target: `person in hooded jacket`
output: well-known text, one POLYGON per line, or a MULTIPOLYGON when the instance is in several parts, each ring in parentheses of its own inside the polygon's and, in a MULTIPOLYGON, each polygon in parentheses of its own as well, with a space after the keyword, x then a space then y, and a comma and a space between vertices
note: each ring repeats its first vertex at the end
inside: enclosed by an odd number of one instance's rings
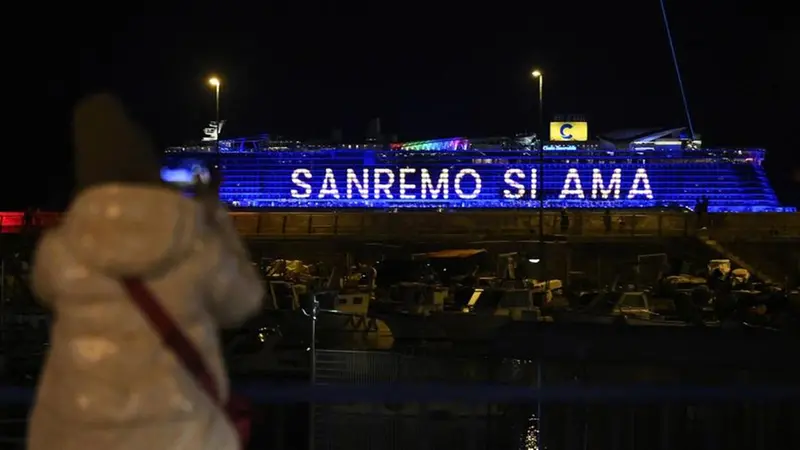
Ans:
POLYGON ((120 284, 121 277, 141 278, 201 353, 214 377, 223 400, 230 394, 218 337, 218 327, 236 326, 258 311, 265 290, 228 216, 214 194, 192 199, 160 182, 160 163, 146 135, 127 117, 120 102, 113 96, 100 94, 82 101, 76 108, 74 119, 75 158, 78 193, 59 225, 45 234, 38 244, 32 275, 32 288, 43 303, 54 311, 51 346, 38 386, 36 401, 29 421, 28 442, 29 450, 182 450, 237 450, 240 445, 234 427, 172 354, 120 284))

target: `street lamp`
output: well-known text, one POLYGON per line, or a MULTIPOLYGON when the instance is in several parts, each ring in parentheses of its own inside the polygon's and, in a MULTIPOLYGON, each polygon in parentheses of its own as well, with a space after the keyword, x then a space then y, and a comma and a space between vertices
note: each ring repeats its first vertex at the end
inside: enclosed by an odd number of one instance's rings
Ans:
POLYGON ((219 78, 215 76, 211 76, 208 80, 209 85, 215 88, 215 113, 216 135, 216 141, 220 140, 219 139, 220 127, 220 90, 221 82, 219 78))
POLYGON ((538 129, 539 145, 539 166, 537 175, 538 183, 538 188, 537 195, 539 199, 539 257, 541 261, 541 272, 544 276, 545 299, 548 287, 547 268, 547 259, 544 254, 545 253, 544 232, 544 155, 543 146, 545 131, 544 127, 543 102, 543 75, 541 71, 537 69, 530 73, 534 79, 538 79, 538 113, 539 125, 538 129))
MULTIPOLYGON (((539 258, 541 262, 540 271, 544 278, 544 292, 542 298, 544 302, 547 299, 549 287, 549 280, 547 274, 547 258, 545 254, 546 249, 544 239, 544 154, 543 145, 545 133, 544 125, 543 104, 543 75, 540 70, 534 69, 531 74, 534 79, 538 79, 538 113, 539 125, 538 129, 539 139, 539 166, 537 175, 538 187, 537 195, 539 199, 539 258)), ((542 415, 541 398, 537 402, 537 426, 536 431, 537 443, 542 443, 542 415)), ((542 366, 540 362, 537 365, 537 388, 541 393, 542 381, 542 366)))
MULTIPOLYGON (((531 74, 534 79, 538 79, 538 102, 540 127, 540 131, 544 132, 543 128, 544 124, 543 109, 543 73, 539 70, 534 70, 531 74)), ((541 142, 541 136, 540 139, 541 142)))

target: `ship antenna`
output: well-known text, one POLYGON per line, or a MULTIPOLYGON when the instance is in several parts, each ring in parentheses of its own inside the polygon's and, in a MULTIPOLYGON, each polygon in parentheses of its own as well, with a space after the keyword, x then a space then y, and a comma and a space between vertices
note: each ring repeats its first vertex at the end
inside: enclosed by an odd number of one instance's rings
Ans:
POLYGON ((671 52, 672 58, 674 65, 681 94, 686 117, 688 124, 691 138, 694 139, 695 135, 687 99, 679 66, 676 54, 675 46, 673 40, 666 11, 665 0, 659 0, 665 27, 671 52))

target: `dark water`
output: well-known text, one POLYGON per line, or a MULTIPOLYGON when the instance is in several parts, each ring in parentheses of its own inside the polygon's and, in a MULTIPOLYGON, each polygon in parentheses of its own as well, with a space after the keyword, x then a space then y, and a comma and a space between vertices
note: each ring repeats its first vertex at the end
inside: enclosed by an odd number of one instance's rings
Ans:
MULTIPOLYGON (((516 401, 492 402, 469 400, 473 392, 469 386, 493 384, 499 386, 580 388, 596 386, 660 386, 667 390, 682 386, 719 386, 736 384, 744 394, 755 385, 798 385, 800 370, 787 363, 786 370, 732 367, 701 367, 670 362, 642 364, 565 359, 543 362, 491 357, 472 351, 423 354, 353 351, 318 351, 318 383, 387 387, 429 383, 464 387, 464 401, 375 401, 334 404, 257 405, 252 449, 308 449, 312 440, 315 449, 421 449, 426 448, 583 450, 686 449, 755 450, 800 448, 800 401, 797 397, 730 399, 650 398, 635 395, 611 401, 585 398, 553 399, 540 403, 516 401)), ((15 439, 19 446, 24 434, 27 408, 2 406, 0 412, 0 448, 19 448, 7 439, 15 439)), ((271 387, 281 387, 272 379, 271 387)), ((305 382, 305 376, 292 381, 305 382)))
MULTIPOLYGON (((465 389, 465 402, 453 404, 353 405, 323 408, 317 415, 318 448, 332 449, 415 448, 427 447, 513 449, 654 449, 777 449, 800 448, 800 398, 694 400, 683 398, 650 399, 636 396, 608 401, 591 401, 587 399, 551 400, 541 403, 476 403, 468 401, 469 389, 465 389)), ((427 357, 341 352, 320 355, 321 359, 338 359, 346 368, 337 381, 366 384, 386 381, 466 383, 481 381, 503 385, 576 387, 640 385, 644 384, 672 389, 685 385, 714 387, 736 383, 745 394, 749 386, 768 383, 797 383, 796 374, 724 368, 671 367, 667 365, 595 364, 555 361, 544 364, 510 359, 427 357)))
POLYGON ((548 404, 542 406, 542 422, 537 421, 536 405, 516 405, 498 406, 499 414, 480 413, 481 406, 469 408, 462 404, 461 413, 446 412, 430 407, 404 414, 388 413, 372 405, 364 405, 375 412, 350 412, 327 406, 317 418, 317 448, 333 449, 418 448, 424 442, 426 447, 514 449, 607 449, 611 450, 634 449, 779 449, 798 448, 798 409, 796 400, 769 404, 763 403, 718 402, 713 404, 664 403, 658 404, 548 404))

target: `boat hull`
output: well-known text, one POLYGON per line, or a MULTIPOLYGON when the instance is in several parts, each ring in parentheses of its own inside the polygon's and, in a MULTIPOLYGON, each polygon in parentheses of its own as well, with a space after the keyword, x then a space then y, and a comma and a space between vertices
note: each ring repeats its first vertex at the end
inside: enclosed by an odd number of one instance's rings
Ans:
MULTIPOLYGON (((379 319, 362 315, 320 311, 317 318, 315 332, 317 344, 320 348, 341 349, 390 349, 394 342, 391 331, 384 321, 379 319)), ((312 319, 299 311, 273 311, 265 315, 264 322, 279 328, 282 336, 282 345, 309 346, 312 332, 312 319)))

